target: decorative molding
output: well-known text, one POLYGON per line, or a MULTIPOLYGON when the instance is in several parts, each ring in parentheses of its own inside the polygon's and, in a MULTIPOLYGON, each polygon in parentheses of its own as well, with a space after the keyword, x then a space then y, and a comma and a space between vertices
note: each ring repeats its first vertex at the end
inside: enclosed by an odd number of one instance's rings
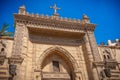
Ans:
POLYGON ((59 79, 57 78, 62 79, 60 78, 65 79, 70 79, 70 75, 67 73, 60 73, 48 72, 42 72, 42 76, 44 76, 41 78, 48 78, 48 79, 52 78, 59 79))
POLYGON ((83 30, 84 31, 86 29, 92 31, 94 31, 96 25, 94 24, 88 23, 80 22, 80 20, 76 20, 64 18, 57 17, 59 18, 50 17, 46 16, 48 17, 44 16, 36 17, 35 16, 27 15, 18 14, 14 14, 15 22, 17 23, 21 23, 33 25, 45 26, 49 26, 49 28, 53 28, 53 27, 57 28, 61 28, 75 30, 83 30))
POLYGON ((24 30, 24 28, 22 24, 16 24, 16 29, 14 39, 13 50, 12 55, 18 55, 19 54, 20 56, 21 51, 21 47, 23 34, 22 34, 24 30))
POLYGON ((87 34, 86 32, 88 39, 91 49, 94 60, 99 62, 100 60, 101 62, 101 59, 98 49, 94 35, 94 33, 92 32, 88 32, 87 30, 87 34))
POLYGON ((38 62, 40 62, 37 64, 41 66, 43 62, 43 61, 47 56, 48 55, 52 53, 50 52, 57 51, 63 54, 60 55, 64 55, 67 59, 68 57, 68 62, 69 60, 70 64, 72 64, 71 67, 73 65, 74 70, 76 73, 78 69, 79 71, 78 66, 78 65, 75 59, 74 58, 68 51, 61 47, 51 47, 49 48, 43 52, 44 53, 40 55, 39 60, 38 62))
POLYGON ((9 58, 8 59, 8 63, 11 64, 21 64, 22 63, 24 59, 18 55, 18 56, 15 55, 9 58))
POLYGON ((83 38, 77 39, 71 39, 59 38, 55 38, 42 36, 36 36, 31 34, 29 35, 30 41, 35 42, 43 43, 54 44, 68 45, 73 45, 78 46, 83 44, 84 42, 83 38))
POLYGON ((97 47, 101 47, 114 49, 120 49, 120 46, 112 46, 104 45, 100 45, 97 47))
POLYGON ((25 40, 23 40, 25 36, 27 39, 28 37, 28 32, 26 26, 25 28, 25 24, 17 23, 16 22, 16 27, 14 39, 13 48, 12 55, 21 55, 22 49, 23 46, 21 46, 25 43, 23 41, 25 40))
POLYGON ((93 63, 93 67, 99 66, 104 67, 104 62, 103 61, 99 62, 94 61, 93 63))

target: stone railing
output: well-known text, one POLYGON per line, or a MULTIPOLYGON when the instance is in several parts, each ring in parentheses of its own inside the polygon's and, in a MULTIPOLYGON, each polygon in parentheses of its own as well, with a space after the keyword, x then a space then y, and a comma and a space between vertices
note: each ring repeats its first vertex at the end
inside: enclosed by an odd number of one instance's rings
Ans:
POLYGON ((116 69, 117 63, 117 61, 113 59, 105 59, 104 62, 105 68, 116 69))

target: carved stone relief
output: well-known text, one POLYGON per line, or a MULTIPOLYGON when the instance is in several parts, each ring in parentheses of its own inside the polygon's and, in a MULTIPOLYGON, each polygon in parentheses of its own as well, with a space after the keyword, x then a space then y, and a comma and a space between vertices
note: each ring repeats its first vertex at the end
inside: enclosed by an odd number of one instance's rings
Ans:
POLYGON ((81 39, 71 39, 59 38, 55 38, 42 36, 38 36, 30 34, 29 37, 32 42, 46 43, 51 44, 56 44, 69 45, 76 45, 76 46, 80 45, 84 43, 84 41, 81 37, 81 39))

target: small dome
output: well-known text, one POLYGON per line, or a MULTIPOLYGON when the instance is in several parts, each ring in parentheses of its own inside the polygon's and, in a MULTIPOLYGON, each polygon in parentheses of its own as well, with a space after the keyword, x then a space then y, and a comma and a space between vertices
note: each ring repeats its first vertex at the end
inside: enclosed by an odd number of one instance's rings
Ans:
POLYGON ((84 14, 83 15, 83 19, 87 18, 88 20, 88 16, 84 14))
POLYGON ((18 8, 26 9, 25 8, 25 6, 23 5, 18 8))

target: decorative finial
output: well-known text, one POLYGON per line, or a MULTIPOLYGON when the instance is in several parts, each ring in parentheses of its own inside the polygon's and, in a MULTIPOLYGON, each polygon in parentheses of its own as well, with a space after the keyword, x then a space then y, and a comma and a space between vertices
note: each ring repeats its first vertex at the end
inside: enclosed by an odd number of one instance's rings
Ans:
POLYGON ((21 14, 25 15, 26 13, 26 8, 23 4, 23 6, 20 6, 19 9, 19 14, 21 14))
POLYGON ((54 6, 50 6, 50 8, 54 9, 54 15, 58 15, 57 12, 57 10, 60 10, 62 8, 58 8, 55 3, 54 6))
POLYGON ((83 13, 82 22, 86 23, 90 23, 90 20, 88 16, 84 14, 83 13))

